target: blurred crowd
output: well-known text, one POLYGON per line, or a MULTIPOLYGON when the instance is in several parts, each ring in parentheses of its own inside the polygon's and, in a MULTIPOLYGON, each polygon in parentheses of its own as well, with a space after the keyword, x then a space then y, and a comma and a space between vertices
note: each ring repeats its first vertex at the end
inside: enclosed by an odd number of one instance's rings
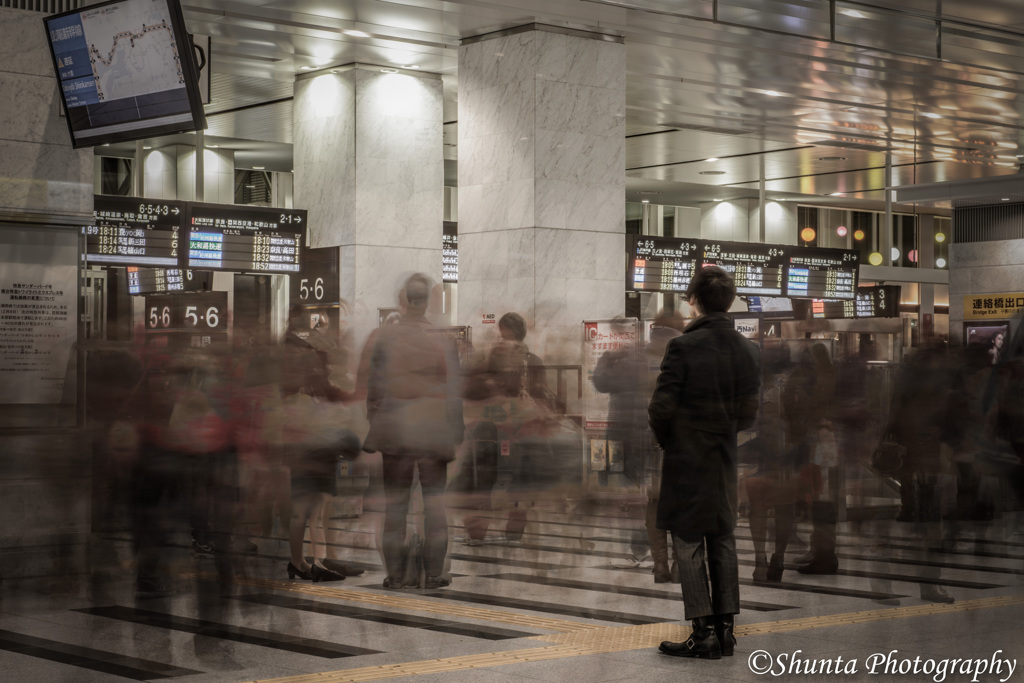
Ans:
MULTIPOLYGON (((463 527, 463 543, 521 543, 534 507, 547 504, 571 515, 584 514, 598 502, 584 456, 588 437, 578 419, 573 419, 544 359, 528 345, 529 323, 515 311, 500 317, 492 344, 470 349, 427 319, 432 282, 416 274, 399 292, 399 310, 355 349, 352 334, 311 324, 301 308, 292 309, 287 333, 281 344, 169 349, 100 348, 90 351, 87 380, 90 423, 101 483, 100 518, 131 529, 139 592, 157 594, 171 590, 167 552, 185 532, 194 552, 211 556, 226 587, 268 539, 287 537, 289 560, 278 576, 299 580, 336 582, 365 571, 330 540, 329 518, 337 501, 339 472, 364 471, 371 477, 367 500, 379 495, 384 514, 376 535, 388 588, 439 588, 450 584, 450 527, 463 527)), ((1002 336, 995 351, 984 346, 953 350, 940 343, 924 343, 895 368, 877 363, 874 342, 863 334, 850 357, 836 358, 829 340, 805 339, 762 349, 757 421, 738 438, 740 516, 747 518, 754 549, 753 581, 780 582, 785 573, 830 574, 840 571, 844 543, 870 544, 876 557, 893 559, 901 547, 874 539, 892 537, 897 524, 931 551, 947 550, 968 536, 980 548, 1004 528, 1017 531, 1024 451, 1024 333, 1002 336), (897 511, 871 503, 888 496, 900 497, 897 511), (837 523, 851 518, 853 533, 838 534, 837 523), (855 507, 872 513, 850 518, 844 511, 855 507)), ((649 569, 656 583, 679 582, 669 533, 656 528, 663 455, 648 425, 648 408, 668 345, 690 322, 675 312, 661 312, 635 344, 602 354, 587 381, 609 400, 609 426, 602 438, 621 449, 627 485, 636 499, 631 539, 632 567, 649 569)), ((922 599, 953 602, 938 580, 938 566, 919 566, 922 599)))

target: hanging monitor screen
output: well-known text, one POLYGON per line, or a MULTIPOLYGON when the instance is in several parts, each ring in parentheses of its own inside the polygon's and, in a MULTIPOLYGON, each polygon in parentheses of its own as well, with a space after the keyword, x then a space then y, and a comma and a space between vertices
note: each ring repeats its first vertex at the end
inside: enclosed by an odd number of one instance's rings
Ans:
POLYGON ((859 267, 859 255, 857 251, 825 248, 791 247, 786 249, 787 261, 785 276, 786 296, 800 298, 854 300, 857 288, 859 267))
POLYGON ((658 237, 652 236, 632 236, 629 246, 628 288, 637 291, 672 292, 685 292, 688 287, 702 256, 703 245, 701 240, 658 237))
POLYGON ((298 273, 300 268, 300 251, 303 244, 307 213, 303 210, 190 203, 188 207, 186 267, 199 269, 275 274, 298 273))
POLYGON ((700 266, 717 265, 733 275, 737 294, 744 295, 781 296, 783 291, 783 275, 786 263, 786 250, 782 245, 755 243, 746 243, 719 241, 708 241, 703 243, 703 258, 700 266))
POLYGON ((115 0, 48 17, 44 20, 73 146, 82 147, 204 129, 206 124, 199 91, 197 72, 191 39, 186 32, 178 0, 115 0))
POLYGON ((108 196, 95 196, 94 201, 94 212, 95 225, 82 228, 86 238, 86 260, 91 263, 142 266, 164 266, 177 267, 179 263, 179 237, 184 220, 184 202, 108 196))

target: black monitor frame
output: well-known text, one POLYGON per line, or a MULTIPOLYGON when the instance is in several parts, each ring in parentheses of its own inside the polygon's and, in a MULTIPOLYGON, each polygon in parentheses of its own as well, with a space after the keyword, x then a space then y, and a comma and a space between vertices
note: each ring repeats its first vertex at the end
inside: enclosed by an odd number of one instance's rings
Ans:
POLYGON ((109 143, 123 142, 205 129, 207 124, 198 83, 198 71, 192 39, 186 28, 179 0, 160 0, 166 5, 183 74, 189 107, 189 121, 173 121, 161 123, 161 116, 135 120, 136 127, 125 129, 120 126, 128 124, 111 124, 117 130, 85 136, 80 132, 76 134, 73 121, 75 110, 82 107, 68 108, 65 90, 61 85, 60 69, 50 29, 52 21, 120 4, 129 5, 140 0, 109 0, 105 2, 45 17, 43 21, 48 45, 58 83, 64 114, 73 148, 93 147, 109 143), (146 121, 153 121, 149 126, 146 121))

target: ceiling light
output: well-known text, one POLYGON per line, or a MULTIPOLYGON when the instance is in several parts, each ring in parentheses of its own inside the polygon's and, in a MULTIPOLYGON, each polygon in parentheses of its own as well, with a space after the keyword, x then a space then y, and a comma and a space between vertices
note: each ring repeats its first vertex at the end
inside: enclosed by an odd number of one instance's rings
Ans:
POLYGON ((936 261, 936 266, 939 268, 944 268, 946 265, 946 261, 945 259, 940 257, 936 261))
POLYGON ((712 157, 705 160, 707 162, 716 162, 720 159, 716 157, 712 157))
POLYGON ((647 199, 643 199, 642 201, 641 199, 641 203, 645 203, 645 204, 650 202, 651 201, 647 199))
POLYGON ((408 69, 418 69, 421 68, 417 65, 406 65, 402 67, 408 69))
POLYGON ((1001 198, 1001 201, 1010 201, 1010 198, 1008 197, 1003 197, 1005 198, 1001 198))
POLYGON ((313 70, 318 69, 316 68, 318 67, 305 65, 300 67, 300 69, 305 70, 313 70))
POLYGON ((845 237, 848 233, 847 228, 844 226, 839 226, 836 228, 836 232, 839 237, 845 237))
POLYGON ((766 90, 768 91, 763 91, 765 95, 771 96, 774 97, 779 97, 783 96, 783 94, 777 91, 771 90, 766 90))
POLYGON ((144 146, 143 149, 146 150, 151 150, 152 148, 152 146, 144 146))
POLYGON ((845 194, 842 192, 835 192, 828 195, 834 197, 842 196, 845 194))
POLYGON ((839 13, 855 19, 864 19, 868 17, 861 12, 857 10, 851 9, 840 9, 839 13))
POLYGON ((714 198, 713 201, 715 202, 719 202, 724 201, 720 198, 714 198))
POLYGON ((900 251, 897 247, 892 247, 890 253, 892 261, 898 261, 900 257, 900 251))
POLYGON ((108 147, 110 146, 110 143, 105 143, 101 146, 108 147))
POLYGON ((390 68, 381 68, 380 71, 384 73, 398 73, 398 69, 390 68))
POLYGON ((939 232, 935 234, 935 240, 940 243, 944 242, 946 238, 945 234, 941 232, 939 232))
POLYGON ((882 254, 878 252, 872 252, 868 258, 870 264, 874 266, 878 266, 882 264, 883 260, 882 254))
POLYGON ((265 166, 253 166, 253 170, 264 170, 265 168, 265 166))
POLYGON ((937 119, 941 118, 941 115, 933 112, 925 112, 921 115, 928 118, 937 119))
POLYGON ((370 34, 362 31, 356 30, 344 30, 343 34, 353 37, 357 37, 366 38, 370 37, 370 34))
POLYGON ((862 241, 866 236, 865 232, 862 230, 857 229, 854 233, 854 239, 858 241, 862 241))
POLYGON ((215 144, 210 144, 205 146, 209 149, 214 149, 219 148, 219 145, 215 144))
POLYGON ((806 227, 801 230, 800 237, 804 242, 810 242, 814 240, 816 236, 816 232, 812 227, 806 227))

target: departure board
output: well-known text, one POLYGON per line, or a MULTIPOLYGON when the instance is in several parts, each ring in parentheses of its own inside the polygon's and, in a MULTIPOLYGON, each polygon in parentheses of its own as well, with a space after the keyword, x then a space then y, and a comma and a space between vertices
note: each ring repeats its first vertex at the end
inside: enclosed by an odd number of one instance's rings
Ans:
POLYGON ((881 317, 886 318, 899 317, 899 303, 901 295, 901 285, 879 285, 868 287, 860 287, 857 291, 857 317, 881 317))
POLYGON ((458 234, 457 223, 449 221, 444 221, 443 226, 442 259, 442 270, 443 282, 450 282, 454 283, 458 281, 458 234))
POLYGON ((179 235, 184 222, 184 202, 109 196, 95 196, 94 201, 94 225, 83 227, 86 238, 86 260, 91 263, 102 263, 118 265, 178 267, 179 263, 179 235))
POLYGON ((303 243, 307 212, 303 210, 190 203, 188 207, 187 234, 188 246, 186 266, 192 268, 273 274, 296 273, 300 270, 300 254, 303 243))
POLYGON ((185 270, 174 268, 150 268, 130 266, 126 268, 126 281, 129 295, 142 295, 183 291, 202 291, 212 289, 212 272, 207 271, 185 270))
POLYGON ((813 300, 811 305, 812 315, 813 318, 831 319, 851 319, 859 317, 858 312, 860 294, 857 294, 857 301, 851 300, 838 300, 826 301, 818 299, 813 300))
POLYGON ((654 236, 632 236, 629 248, 630 265, 628 272, 628 288, 637 291, 672 292, 685 292, 703 255, 703 244, 700 240, 658 237, 654 236))
POLYGON ((786 250, 783 245, 756 243, 746 243, 719 241, 705 241, 703 245, 703 257, 700 266, 717 265, 733 275, 737 294, 744 295, 781 296, 783 292, 783 276, 786 264, 786 250))
POLYGON ((786 289, 785 296, 801 298, 853 300, 857 289, 859 266, 859 255, 857 251, 823 248, 791 247, 786 249, 787 261, 784 281, 786 289))

